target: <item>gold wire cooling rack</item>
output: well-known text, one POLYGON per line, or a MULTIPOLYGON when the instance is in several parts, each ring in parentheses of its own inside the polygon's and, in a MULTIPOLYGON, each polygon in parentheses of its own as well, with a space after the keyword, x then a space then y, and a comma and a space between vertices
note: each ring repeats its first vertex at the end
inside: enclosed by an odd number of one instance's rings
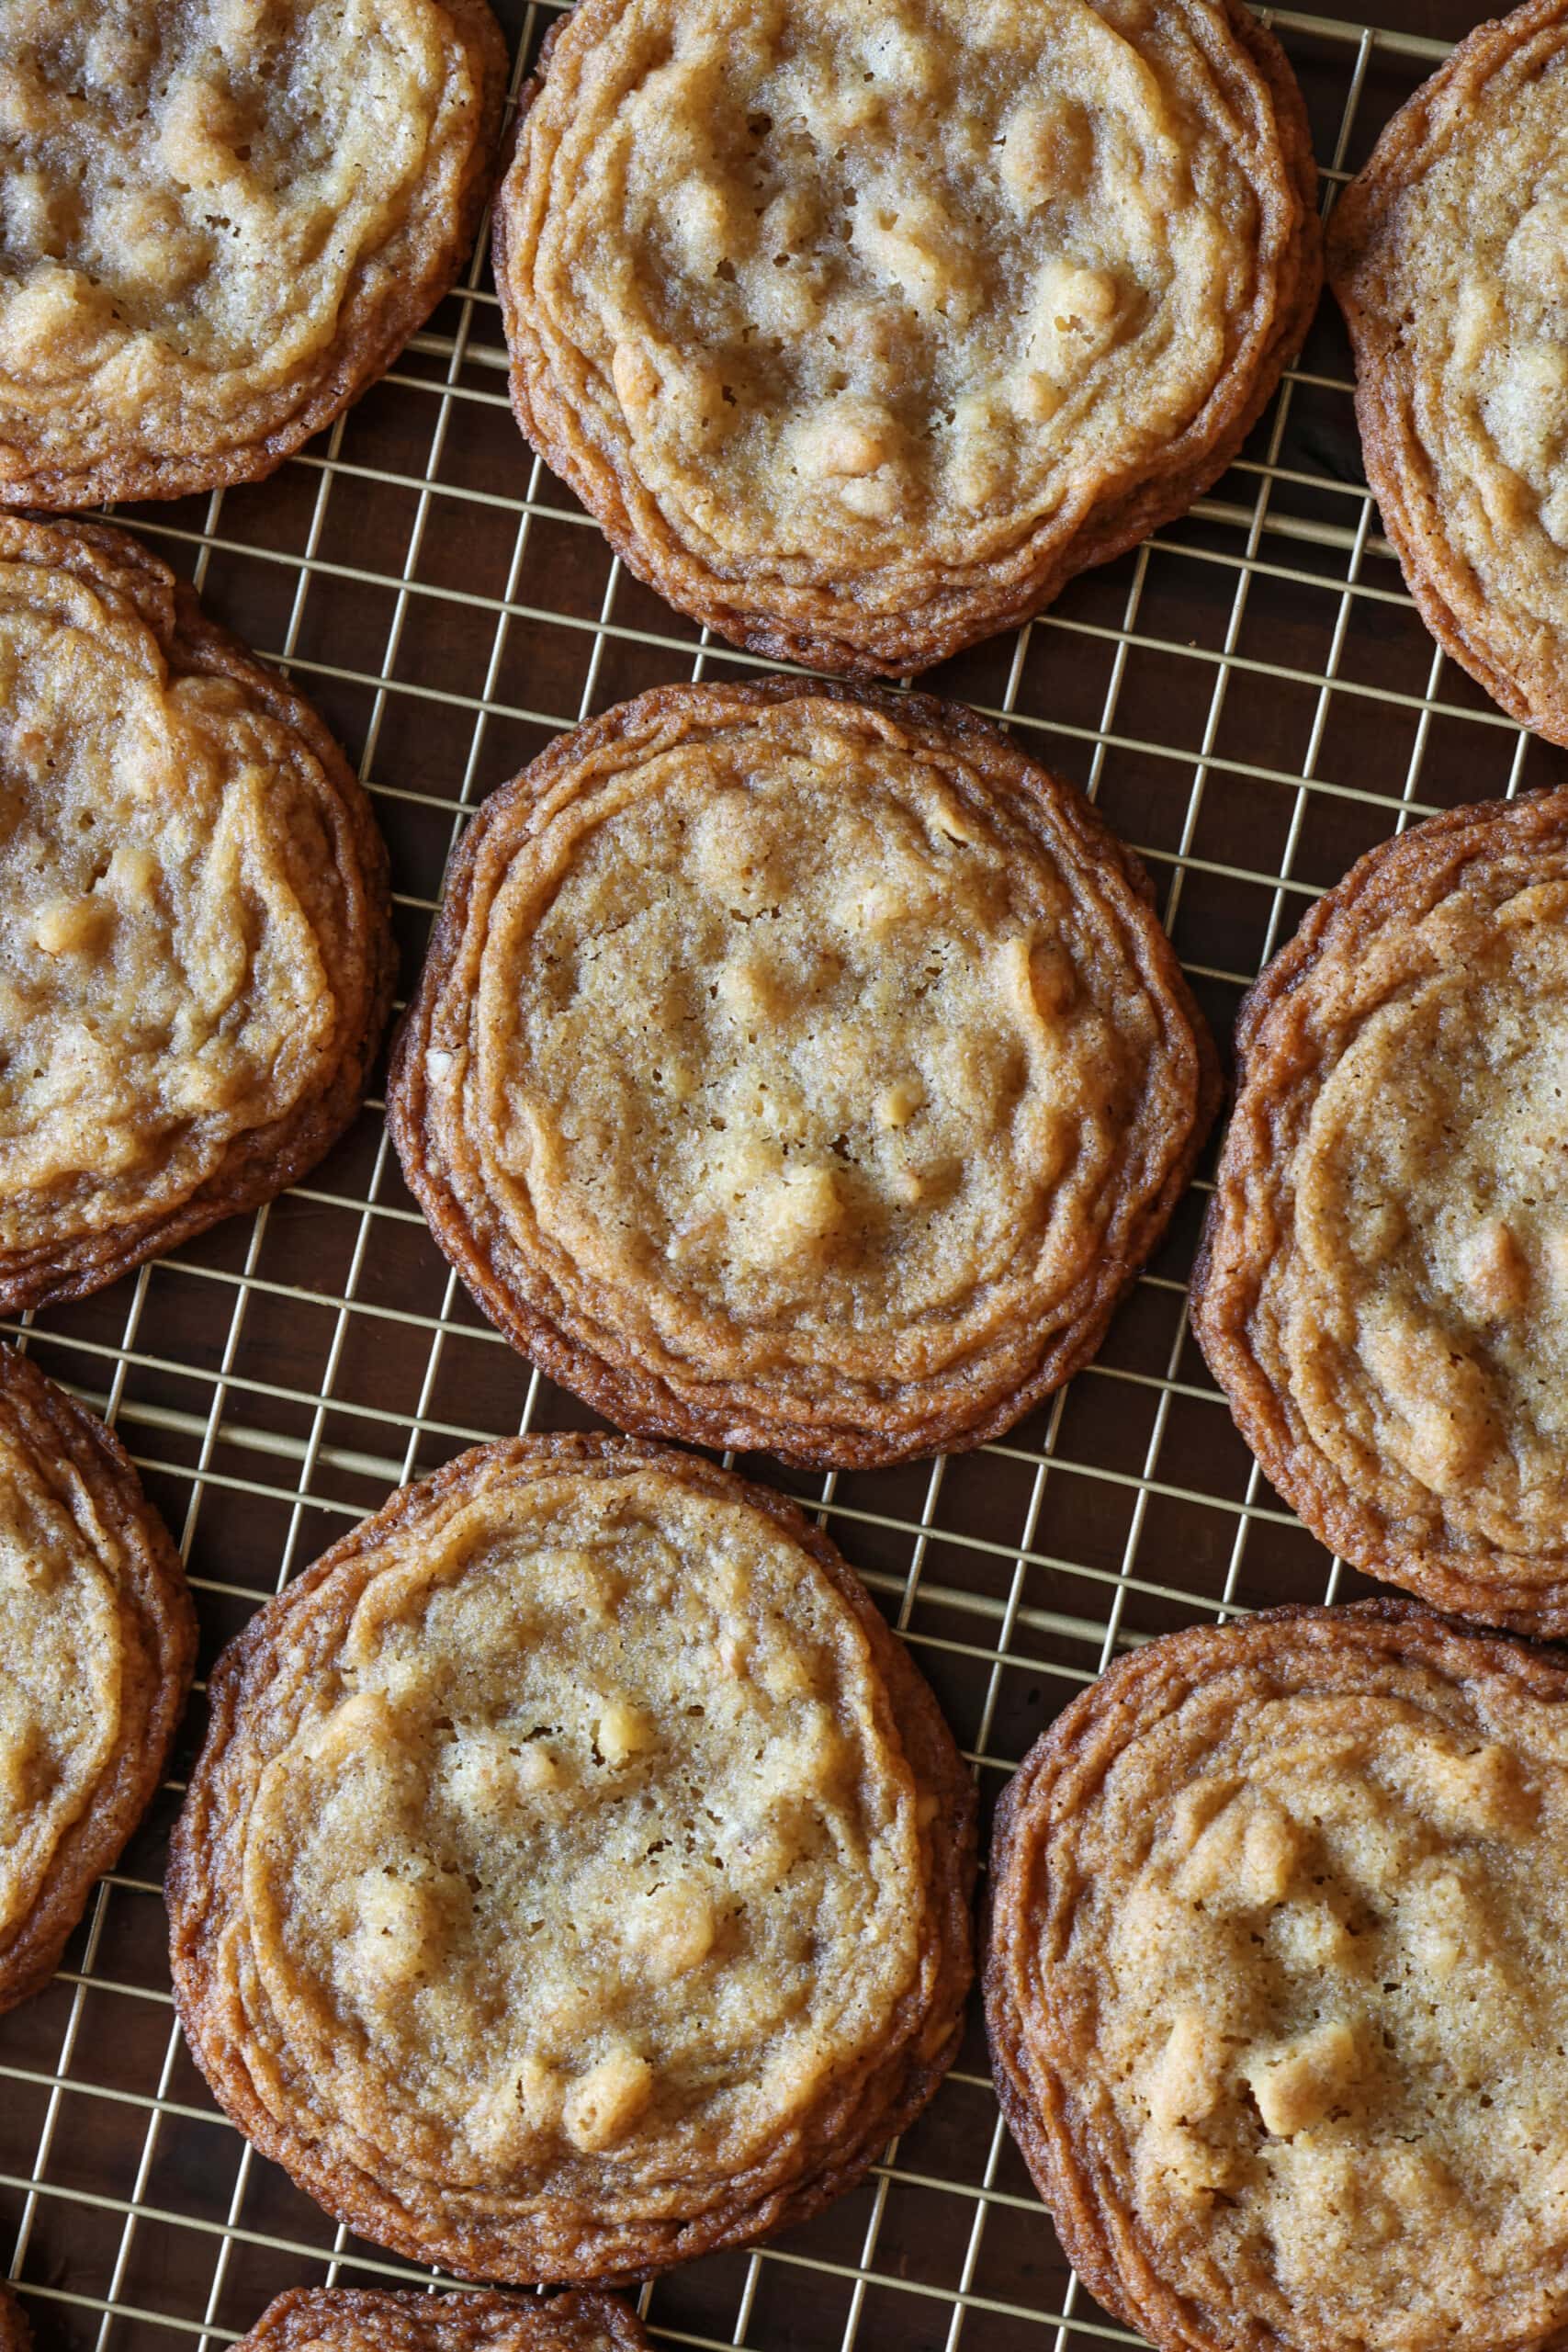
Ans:
MULTIPOLYGON (((1221 1035, 1254 973, 1359 852, 1430 809, 1552 779, 1554 756, 1510 725, 1434 648, 1404 592, 1360 474, 1343 341, 1326 311, 1300 364, 1217 492, 1134 554, 1076 582, 1043 618, 934 673, 928 683, 1004 718, 1034 752, 1084 786, 1150 864, 1177 945, 1221 1035)), ((463 284, 378 388, 270 482, 132 514, 229 624, 295 673, 355 753, 392 848, 407 981, 466 814, 558 731, 654 683, 759 666, 687 625, 625 573, 584 516, 520 442, 506 404, 502 339, 481 247, 463 284)), ((4 1328, 118 1428, 187 1556, 209 1659, 255 1607, 396 1485, 484 1437, 590 1422, 481 1323, 404 1193, 377 1101, 311 1181, 86 1302, 4 1328)), ((953 1461, 809 1481, 769 1463, 747 1465, 813 1503, 918 1657, 991 1800, 1043 1724, 1120 1649, 1186 1622, 1288 1599, 1347 1598, 1362 1581, 1322 1552, 1260 1480, 1187 1335, 1184 1286, 1205 1189, 1200 1183, 1092 1365, 1004 1442, 953 1461)), ((220 2118, 185 2050, 171 2010, 160 1881, 177 1777, 119 1868, 102 1883, 52 1988, 0 2020, 0 2269, 18 2283, 45 2352, 209 2352, 243 2333, 273 2293, 291 2283, 423 2283, 423 2275, 339 2230, 220 2118)), ((1073 2278, 999 2120, 977 2025, 933 2105, 853 2195, 766 2248, 710 2257, 655 2282, 641 2302, 660 2344, 773 2352, 1063 2352, 1128 2342, 1073 2278)), ((1303 82, 1330 200, 1391 111, 1444 52, 1437 40, 1268 10, 1303 82)), ((522 72, 554 9, 501 0, 522 72)), ((1433 0, 1424 21, 1461 31, 1464 0, 1433 0)), ((200 1734, 199 1695, 176 1774, 200 1734)))

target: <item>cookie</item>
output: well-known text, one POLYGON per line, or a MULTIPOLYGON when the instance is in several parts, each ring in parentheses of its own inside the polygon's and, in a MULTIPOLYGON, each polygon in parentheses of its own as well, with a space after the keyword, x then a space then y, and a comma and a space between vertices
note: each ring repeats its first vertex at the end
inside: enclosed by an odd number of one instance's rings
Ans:
POLYGON ((615 2295, 572 2292, 538 2301, 492 2293, 429 2294, 375 2290, 294 2289, 277 2296, 238 2347, 238 2352, 650 2352, 649 2340, 631 2307, 615 2295))
POLYGON ((965 709, 934 701, 779 683, 660 687, 560 740, 484 807, 454 859, 422 981, 393 1052, 388 1107, 405 1172, 443 1248, 487 1315, 548 1373, 622 1427, 818 1464, 871 1464, 978 1442, 1010 1425, 1090 1355, 1185 1185, 1217 1100, 1214 1055, 1136 865, 1077 793, 965 709))
POLYGON ((47 1984, 97 1881, 118 1860, 159 1785, 192 1675, 196 1622, 180 1559, 118 1442, 97 1419, 11 1347, 0 1348, 0 1653, 7 1662, 0 1681, 0 2011, 11 2007, 47 1984))
POLYGON ((1562 324, 1568 287, 1568 6, 1563 0, 1534 0, 1498 21, 1481 25, 1387 126, 1363 172, 1340 197, 1330 232, 1330 275, 1356 349, 1356 403, 1368 479, 1413 595, 1438 643, 1515 718, 1568 745, 1568 342, 1562 324))
POLYGON ((510 2281, 626 2279, 804 2219, 848 2188, 926 2102, 956 2052, 968 1979, 973 1790, 929 1690, 832 1545, 790 1505, 695 1458, 615 1440, 557 1437, 477 1449, 396 1497, 260 1613, 220 1661, 209 1686, 211 1727, 175 1836, 168 1884, 175 1995, 191 2049, 220 2103, 253 2143, 359 2236, 458 2274, 510 2281))
POLYGON ((1568 1035, 1568 791, 1448 812, 1373 850, 1315 908, 1246 1001, 1237 1032, 1238 1086, 1193 1283, 1192 1323, 1201 1347, 1267 1477, 1323 1542, 1358 1566, 1442 1606, 1529 1633, 1568 1633, 1568 1119, 1561 1075, 1568 1035))
POLYGON ((1006 1795, 997 1822, 986 1989, 995 2075, 1004 2111, 1074 2267, 1098 2302, 1166 2352, 1533 2352, 1568 2329, 1567 1995, 1560 1963, 1568 1847, 1568 1663, 1394 1601, 1268 1612, 1240 1625, 1190 1627, 1124 1656, 1038 1742, 1006 1795))
POLYGON ((0 2352, 30 2352, 32 2338, 25 2314, 20 2305, 4 2281, 0 2279, 0 2352))
POLYGON ((219 1219, 269 1199, 319 1160, 356 1114, 389 1002, 393 967, 385 850, 355 775, 317 716, 286 684, 204 617, 192 593, 139 543, 118 531, 0 516, 0 775, 6 799, 0 878, 0 1313, 86 1294, 219 1219))
POLYGON ((593 515, 627 567, 683 613, 755 652, 858 675, 912 673, 1041 610, 1078 570, 1111 559, 1181 512, 1226 469, 1303 337, 1321 282, 1314 173, 1303 106, 1282 51, 1238 0, 582 0, 546 42, 496 215, 496 266, 522 430, 593 515))
POLYGON ((4 164, 4 270, 0 277, 0 503, 74 509, 111 499, 168 498, 265 476, 381 374, 452 284, 471 243, 486 199, 506 79, 505 44, 484 0, 9 0, 0 14, 0 158, 4 164))

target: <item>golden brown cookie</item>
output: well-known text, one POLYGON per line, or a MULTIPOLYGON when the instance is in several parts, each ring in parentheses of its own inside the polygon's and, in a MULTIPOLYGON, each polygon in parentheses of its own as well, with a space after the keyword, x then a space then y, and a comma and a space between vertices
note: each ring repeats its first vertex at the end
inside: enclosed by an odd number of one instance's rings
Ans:
POLYGON ((30 2352, 32 2338, 26 2317, 19 2303, 4 2281, 0 2281, 0 2352, 30 2352))
POLYGON ((1070 2259, 1097 2301, 1166 2352, 1537 2352, 1568 2330, 1568 1990, 1561 1964, 1568 1878, 1568 1663, 1400 1601, 1278 1611, 1228 1627, 1193 1626, 1126 1655, 1037 1742, 1001 1804, 995 1839, 986 1988, 995 2074, 1003 2108, 1070 2259))
POLYGON ((1448 812, 1373 850, 1316 906, 1247 999, 1237 1030, 1237 1092, 1193 1284, 1192 1326, 1267 1477, 1324 1542, 1359 1566, 1442 1605, 1528 1633, 1568 1633, 1568 790, 1448 812))
POLYGON ((783 681, 659 688, 560 740, 482 809, 454 860, 420 989, 394 1048, 389 1111, 404 1169, 443 1248, 489 1317, 550 1374, 623 1427, 815 1464, 867 1464, 975 1443, 1007 1428, 1090 1355, 1185 1185, 1218 1098, 1213 1047, 1156 918, 1143 871, 1077 795, 970 712, 921 696, 868 696, 783 681))
POLYGON ((97 1419, 11 1347, 0 1348, 0 2011, 47 1984, 99 1877, 116 1862, 158 1787, 190 1681, 196 1648, 196 1621, 179 1557, 118 1442, 97 1419))
POLYGON ((1076 571, 1117 554, 1187 507, 1229 464, 1303 339, 1321 282, 1314 175, 1304 110, 1284 53, 1235 0, 581 0, 547 42, 497 211, 497 265, 519 422, 537 450, 587 506, 629 568, 681 610, 755 651, 860 675, 914 672, 1040 610, 1076 571))
POLYGON ((0 517, 0 1313, 87 1293, 226 1216, 270 1198, 316 1163, 356 1113, 389 1001, 393 967, 385 851, 360 786, 321 720, 291 688, 204 617, 192 593, 139 542, 109 528, 0 517))
POLYGON ((1438 641, 1517 719, 1568 744, 1568 0, 1533 0, 1503 19, 1481 25, 1387 126, 1361 175, 1341 195, 1330 232, 1330 274, 1356 348, 1357 411, 1369 480, 1412 593, 1438 641))
POLYGON ((371 2290, 293 2289, 275 2299, 236 2352, 650 2352, 649 2340, 632 2308, 617 2296, 594 2292, 570 2292, 539 2301, 493 2293, 426 2293, 371 2290))
POLYGON ((6 191, 0 250, 0 502, 62 508, 182 494, 265 476, 381 374, 455 280, 484 208, 506 79, 505 44, 484 0, 9 0, 0 13, 0 153, 6 191))
POLYGON ((222 2106, 255 2144, 359 2235, 463 2275, 513 2281, 626 2279, 804 2219, 847 2188, 929 2098, 956 2051, 969 1969, 974 1795, 931 1693, 832 1545, 790 1505, 694 1457, 613 1439, 519 1439, 471 1452, 394 1498, 256 1617, 213 1670, 210 1731, 175 1837, 168 1886, 175 1998, 193 2052, 222 2106))

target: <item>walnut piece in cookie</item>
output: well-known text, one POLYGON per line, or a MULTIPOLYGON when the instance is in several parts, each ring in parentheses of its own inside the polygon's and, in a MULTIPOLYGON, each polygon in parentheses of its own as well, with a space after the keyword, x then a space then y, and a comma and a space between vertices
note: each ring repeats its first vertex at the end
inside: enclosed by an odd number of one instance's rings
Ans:
POLYGON ((175 1837, 168 1885, 175 1999, 192 2050, 223 2107, 255 2144, 359 2235, 465 2276, 525 2281, 620 2281, 804 2219, 849 2187, 929 2098, 957 2050, 969 1972, 974 1792, 931 1693, 834 1548, 792 1506, 694 1457, 616 1439, 519 1439, 471 1452, 394 1498, 254 1618, 212 1673, 209 1731, 175 1837))

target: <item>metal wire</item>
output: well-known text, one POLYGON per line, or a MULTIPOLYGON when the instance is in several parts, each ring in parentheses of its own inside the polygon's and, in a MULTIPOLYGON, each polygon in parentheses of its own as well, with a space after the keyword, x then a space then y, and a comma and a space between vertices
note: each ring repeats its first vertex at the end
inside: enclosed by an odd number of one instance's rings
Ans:
MULTIPOLYGON (((1322 330, 1218 492, 1125 560, 1075 584, 1049 614, 931 680, 1002 718, 1055 766, 1077 777, 1145 855, 1188 968, 1223 1031, 1242 988, 1358 852, 1432 808, 1528 781, 1532 745, 1435 651, 1406 598, 1358 467, 1344 349, 1322 330)), ((686 625, 634 583, 510 425, 498 314, 481 243, 464 284, 377 390, 268 484, 133 515, 222 616, 299 678, 351 744, 389 836, 411 971, 450 849, 477 802, 554 732, 651 683, 759 666, 686 625)), ((375 1102, 353 1136, 305 1185, 91 1300, 6 1329, 118 1426, 181 1542, 212 1652, 323 1544, 399 1483, 485 1437, 584 1420, 476 1317, 407 1198, 375 1102)), ((989 1797, 1056 1709, 1122 1649, 1171 1626, 1282 1599, 1342 1598, 1360 1581, 1325 1555, 1265 1488, 1186 1336, 1185 1284, 1202 1185, 1093 1364, 1012 1437, 973 1458, 813 1482, 761 1465, 817 1507, 929 1674, 989 1797)), ((159 1874, 178 1777, 119 1868, 102 1883, 54 1986, 0 2022, 0 2264, 20 2286, 46 2346, 204 2347, 233 2341, 282 2286, 430 2278, 336 2229, 219 2118, 182 2046, 170 2003, 159 1874)), ((992 2352, 1134 2341, 1098 2312, 1066 2266, 998 2114, 977 2030, 931 2108, 859 2190, 784 2242, 695 2264, 643 2290, 651 2332, 668 2345, 992 2352)), ((1440 43, 1278 9, 1270 14, 1308 88, 1330 202, 1388 110, 1444 52, 1440 43)), ((519 71, 552 10, 515 0, 519 71)))

